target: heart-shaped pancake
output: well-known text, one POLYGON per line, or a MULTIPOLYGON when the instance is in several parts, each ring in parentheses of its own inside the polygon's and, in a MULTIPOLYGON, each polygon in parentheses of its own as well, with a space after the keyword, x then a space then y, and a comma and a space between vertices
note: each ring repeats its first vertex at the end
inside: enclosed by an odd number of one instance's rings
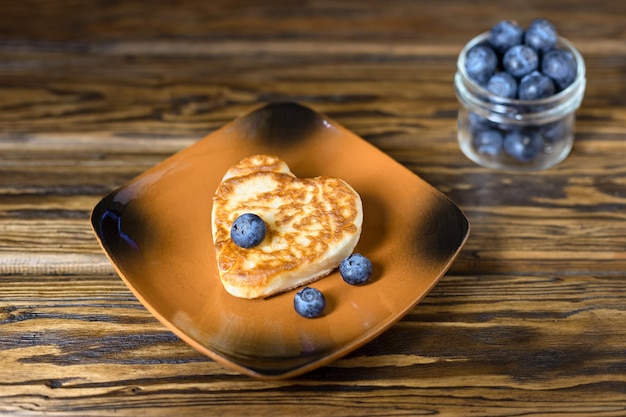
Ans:
POLYGON ((362 202, 357 192, 343 180, 330 177, 320 177, 299 179, 292 173, 286 163, 275 156, 265 155, 253 155, 243 159, 227 171, 217 189, 213 200, 212 219, 212 231, 220 278, 226 290, 234 296, 251 299, 266 297, 310 283, 327 275, 335 269, 344 258, 351 254, 360 237, 363 217, 362 202), (243 213, 253 213, 261 217, 266 225, 266 236, 260 244, 251 248, 243 248, 233 242, 230 235, 233 222, 243 213))

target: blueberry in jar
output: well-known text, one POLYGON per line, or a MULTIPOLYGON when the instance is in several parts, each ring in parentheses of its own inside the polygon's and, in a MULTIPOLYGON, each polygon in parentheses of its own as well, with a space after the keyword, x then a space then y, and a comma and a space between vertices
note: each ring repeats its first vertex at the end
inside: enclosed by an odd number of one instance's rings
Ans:
POLYGON ((349 256, 342 261, 339 266, 340 274, 345 282, 351 285, 359 285, 365 283, 371 276, 373 269, 371 261, 366 257, 357 253, 349 256))
POLYGON ((563 49, 555 49, 546 53, 542 61, 542 72, 554 80, 559 89, 564 89, 574 82, 577 75, 577 67, 576 62, 573 56, 570 52, 563 49))
POLYGON ((536 100, 552 96, 555 92, 555 87, 551 78, 538 71, 534 71, 521 79, 518 90, 519 99, 526 100, 536 100))
POLYGON ((469 77, 480 85, 485 85, 488 80, 494 73, 498 65, 498 58, 496 52, 489 46, 485 44, 481 44, 473 47, 467 53, 465 60, 465 68, 469 77))
POLYGON ((506 71, 513 76, 519 79, 528 74, 538 69, 539 65, 539 58, 536 52, 531 48, 525 45, 516 45, 509 49, 505 54, 502 61, 503 66, 506 71))
POLYGON ((561 140, 566 136, 567 130, 567 124, 565 120, 560 120, 544 125, 539 128, 539 133, 543 138, 545 143, 552 145, 561 140))
POLYGON ((537 51, 544 53, 554 48, 557 41, 557 31, 554 25, 546 19, 534 19, 527 28, 525 35, 525 44, 537 51))
POLYGON ((509 20, 503 20, 491 28, 488 37, 489 43, 498 51, 502 53, 514 46, 521 44, 524 36, 524 30, 520 25, 513 21, 509 20))
POLYGON ((247 249, 256 246, 262 242, 266 234, 266 226, 264 221, 257 215, 253 213, 246 213, 239 216, 234 222, 231 228, 231 239, 236 245, 247 249))
POLYGON ((516 79, 512 76, 506 72, 498 72, 491 77, 488 81, 486 87, 488 91, 495 95, 500 97, 513 99, 517 97, 518 88, 518 84, 516 79))
POLYGON ((491 129, 489 130, 485 130, 479 131, 474 134, 472 143, 476 151, 480 154, 485 154, 493 156, 497 155, 502 151, 504 138, 501 130, 491 129))
POLYGON ((532 129, 513 130, 505 135, 503 144, 505 152, 512 157, 521 162, 528 162, 530 161, 540 154, 543 148, 543 140, 536 129, 532 129))
POLYGON ((496 125, 484 117, 473 112, 468 112, 468 118, 469 126, 472 131, 477 131, 485 129, 490 129, 496 125))
POLYGON ((315 288, 309 287, 305 287, 296 293, 294 300, 294 308, 297 313, 303 317, 308 318, 312 318, 319 317, 322 313, 326 304, 325 298, 322 292, 315 288))

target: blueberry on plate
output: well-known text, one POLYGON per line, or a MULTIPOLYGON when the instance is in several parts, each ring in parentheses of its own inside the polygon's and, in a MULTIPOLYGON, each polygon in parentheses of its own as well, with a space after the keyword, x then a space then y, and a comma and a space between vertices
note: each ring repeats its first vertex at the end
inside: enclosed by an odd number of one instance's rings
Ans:
POLYGON ((231 238, 235 244, 243 248, 251 248, 261 243, 266 235, 266 226, 264 221, 257 215, 253 213, 246 213, 239 216, 234 222, 231 228, 231 238))
POLYGON ((526 100, 536 100, 552 96, 555 92, 555 87, 551 78, 538 71, 533 71, 533 72, 523 77, 520 82, 518 92, 519 99, 526 100))
POLYGON ((516 45, 509 49, 505 54, 503 58, 503 66, 506 72, 519 79, 528 74, 538 69, 539 65, 539 58, 537 53, 531 48, 525 45, 516 45))
POLYGON ((345 282, 351 285, 359 285, 364 283, 369 279, 372 274, 373 269, 371 261, 366 257, 357 253, 349 256, 342 261, 339 266, 340 274, 345 282))
POLYGON ((557 41, 557 32, 555 26, 549 21, 545 19, 534 19, 527 28, 525 35, 525 44, 539 52, 546 52, 554 48, 557 41))
POLYGON ((536 129, 527 129, 523 130, 515 130, 507 133, 504 138, 504 148, 507 154, 521 162, 528 162, 530 161, 540 154, 543 148, 543 139, 538 133, 536 129))
POLYGON ((491 27, 488 37, 489 43, 499 52, 503 53, 511 47, 522 43, 524 34, 524 30, 520 25, 513 21, 509 20, 504 20, 491 27))
POLYGON ((554 80, 559 89, 564 89, 574 82, 577 75, 577 65, 573 56, 569 51, 561 49, 555 49, 546 53, 542 61, 542 72, 554 80))
POLYGON ((512 76, 506 72, 498 72, 491 77, 487 82, 486 89, 495 95, 500 97, 513 99, 517 96, 518 86, 517 80, 512 76))
POLYGON ((294 298, 294 308, 297 313, 303 317, 308 318, 312 318, 319 317, 322 313, 326 304, 325 298, 322 292, 315 288, 309 287, 305 287, 297 292, 294 298))
POLYGON ((469 77, 480 85, 485 85, 488 80, 494 73, 498 65, 498 58, 496 52, 488 44, 480 44, 471 48, 467 53, 465 60, 465 68, 469 77))
POLYGON ((473 145, 475 150, 480 154, 485 154, 494 156, 498 155, 501 151, 503 147, 504 136, 501 131, 493 129, 476 132, 473 137, 473 145))

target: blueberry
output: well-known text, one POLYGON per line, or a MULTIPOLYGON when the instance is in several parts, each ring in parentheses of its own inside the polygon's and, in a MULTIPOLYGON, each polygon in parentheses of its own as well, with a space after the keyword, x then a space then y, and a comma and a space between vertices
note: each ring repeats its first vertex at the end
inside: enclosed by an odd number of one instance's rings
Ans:
POLYGON ((297 313, 303 317, 308 318, 314 318, 320 316, 325 308, 326 302, 323 293, 317 289, 310 287, 305 287, 297 292, 294 298, 294 308, 297 313))
POLYGON ((472 131, 477 131, 486 129, 490 129, 495 126, 493 123, 484 117, 472 112, 468 112, 468 116, 469 126, 472 131))
POLYGON ((351 285, 357 285, 365 283, 371 276, 373 269, 371 261, 366 257, 357 253, 349 256, 342 261, 339 266, 339 270, 342 277, 345 282, 351 285))
POLYGON ((565 119, 543 125, 539 130, 540 135, 543 137, 545 142, 551 145, 556 143, 564 138, 567 132, 567 123, 565 119))
POLYGON ((539 65, 539 58, 536 52, 531 48, 525 45, 516 45, 509 49, 505 54, 503 58, 503 66, 506 71, 513 76, 519 79, 535 70, 537 70, 539 65))
POLYGON ((503 147, 503 135, 501 131, 493 129, 489 130, 485 130, 476 132, 473 137, 473 145, 476 150, 479 154, 486 154, 494 156, 498 155, 501 151, 503 147))
POLYGON ((231 228, 231 238, 235 244, 243 248, 250 248, 258 245, 264 238, 266 234, 266 227, 265 223, 258 215, 251 213, 246 213, 239 216, 234 222, 231 228))
POLYGON ((536 19, 531 22, 526 31, 525 36, 525 44, 539 52, 546 52, 554 48, 557 41, 557 32, 555 26, 549 21, 545 19, 536 19))
POLYGON ((538 71, 534 71, 521 79, 519 86, 518 93, 519 99, 526 100, 535 100, 549 97, 555 93, 555 87, 551 78, 538 71))
POLYGON ((529 129, 525 130, 515 130, 506 134, 504 140, 504 148, 507 154, 520 161, 521 162, 528 162, 535 158, 543 149, 543 142, 542 138, 535 129, 529 129))
POLYGON ((509 49, 513 46, 521 44, 524 36, 524 29, 514 21, 508 20, 503 20, 491 28, 488 37, 489 43, 498 51, 502 53, 509 49))
POLYGON ((542 72, 554 80, 559 89, 564 89, 570 85, 576 78, 577 74, 577 64, 572 54, 568 51, 561 49, 555 49, 546 53, 542 61, 542 72))
POLYGON ((489 46, 485 44, 481 44, 473 47, 468 51, 465 60, 465 68, 469 77, 480 85, 485 85, 487 81, 495 71, 498 65, 498 58, 496 52, 489 46))
POLYGON ((515 78, 509 74, 505 72, 498 72, 491 77, 488 81, 486 87, 488 91, 497 96, 505 98, 515 98, 517 95, 518 86, 515 78))

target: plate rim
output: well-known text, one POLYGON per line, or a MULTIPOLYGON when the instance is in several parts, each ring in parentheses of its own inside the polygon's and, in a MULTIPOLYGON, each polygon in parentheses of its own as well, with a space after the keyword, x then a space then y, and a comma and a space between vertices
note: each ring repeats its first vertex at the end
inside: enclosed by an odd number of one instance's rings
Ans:
POLYGON ((471 228, 469 220, 463 211, 445 194, 424 180, 418 175, 369 142, 326 115, 301 104, 293 102, 281 102, 264 104, 257 106, 211 132, 189 146, 178 151, 140 173, 109 192, 97 202, 90 214, 90 226, 100 247, 118 275, 125 285, 143 306, 162 324, 184 342, 215 361, 243 374, 262 380, 281 380, 296 377, 328 364, 358 349, 373 340, 392 327, 404 317, 426 297, 448 271, 469 238, 471 228), (126 276, 116 262, 104 243, 96 227, 96 223, 101 219, 95 217, 110 198, 147 172, 157 168, 168 161, 175 155, 210 137, 214 134, 240 119, 244 119, 256 112, 277 105, 297 105, 312 112, 359 139, 417 178, 432 192, 439 198, 445 200, 454 210, 458 218, 463 220, 464 227, 463 234, 454 252, 449 257, 435 278, 431 280, 428 286, 413 302, 409 303, 391 318, 381 321, 367 331, 343 345, 316 359, 283 371, 261 372, 232 360, 204 345, 164 316, 157 308, 145 298, 140 290, 126 276))

